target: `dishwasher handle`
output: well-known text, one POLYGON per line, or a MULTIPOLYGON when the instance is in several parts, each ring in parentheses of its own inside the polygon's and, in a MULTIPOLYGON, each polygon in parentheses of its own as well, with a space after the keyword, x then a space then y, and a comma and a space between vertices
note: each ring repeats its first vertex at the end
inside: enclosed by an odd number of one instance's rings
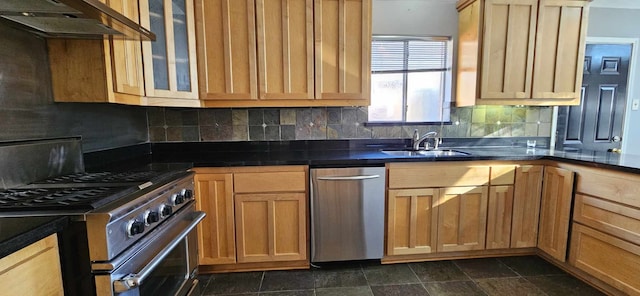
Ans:
POLYGON ((320 177, 316 178, 319 180, 332 181, 342 181, 363 180, 380 178, 380 175, 357 175, 355 176, 334 176, 320 177))

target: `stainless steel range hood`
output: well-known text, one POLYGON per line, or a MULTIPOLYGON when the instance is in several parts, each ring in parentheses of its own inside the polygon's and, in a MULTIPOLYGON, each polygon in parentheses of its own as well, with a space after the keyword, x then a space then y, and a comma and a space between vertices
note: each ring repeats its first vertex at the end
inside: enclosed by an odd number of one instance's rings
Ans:
POLYGON ((0 18, 14 22, 24 29, 45 37, 56 38, 67 38, 98 39, 113 36, 117 38, 136 40, 155 40, 155 35, 135 22, 114 10, 98 0, 0 0, 0 18))

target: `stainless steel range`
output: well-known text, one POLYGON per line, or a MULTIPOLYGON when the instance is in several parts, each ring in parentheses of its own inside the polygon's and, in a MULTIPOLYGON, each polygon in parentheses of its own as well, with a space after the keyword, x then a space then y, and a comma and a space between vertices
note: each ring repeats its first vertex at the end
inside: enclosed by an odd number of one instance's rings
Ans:
POLYGON ((193 173, 182 170, 152 170, 117 172, 84 172, 78 139, 65 139, 12 144, 5 146, 0 145, 0 167, 7 149, 12 150, 13 157, 3 162, 8 166, 22 155, 31 155, 35 152, 48 151, 47 168, 26 167, 22 172, 2 170, 4 184, 10 183, 11 187, 0 191, 0 216, 22 216, 67 215, 73 221, 60 237, 65 295, 188 295, 197 289, 197 239, 195 227, 204 217, 205 213, 195 211, 193 173), (40 179, 19 182, 20 174, 40 179), (21 144, 21 149, 15 150, 14 144, 21 144))

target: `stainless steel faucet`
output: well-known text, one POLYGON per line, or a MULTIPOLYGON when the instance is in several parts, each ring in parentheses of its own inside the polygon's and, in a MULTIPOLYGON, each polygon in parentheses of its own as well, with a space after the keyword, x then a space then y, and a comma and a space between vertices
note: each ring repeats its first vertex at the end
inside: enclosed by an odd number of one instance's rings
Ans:
MULTIPOLYGON (((434 140, 434 149, 438 149, 438 147, 440 139, 435 136, 437 136, 437 132, 433 131, 426 133, 421 138, 417 129, 415 129, 413 134, 412 143, 412 149, 415 151, 419 150, 419 147, 422 142, 429 138, 433 138, 434 140)), ((425 141, 425 149, 428 150, 429 148, 429 143, 425 141)))

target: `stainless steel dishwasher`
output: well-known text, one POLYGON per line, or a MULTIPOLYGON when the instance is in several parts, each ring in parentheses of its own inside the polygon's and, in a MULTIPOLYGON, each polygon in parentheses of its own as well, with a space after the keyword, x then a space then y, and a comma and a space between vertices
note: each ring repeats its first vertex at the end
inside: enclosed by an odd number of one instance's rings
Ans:
POLYGON ((385 167, 359 167, 357 168, 323 168, 311 169, 311 262, 321 262, 372 259, 382 259, 384 242, 385 176, 385 167))

